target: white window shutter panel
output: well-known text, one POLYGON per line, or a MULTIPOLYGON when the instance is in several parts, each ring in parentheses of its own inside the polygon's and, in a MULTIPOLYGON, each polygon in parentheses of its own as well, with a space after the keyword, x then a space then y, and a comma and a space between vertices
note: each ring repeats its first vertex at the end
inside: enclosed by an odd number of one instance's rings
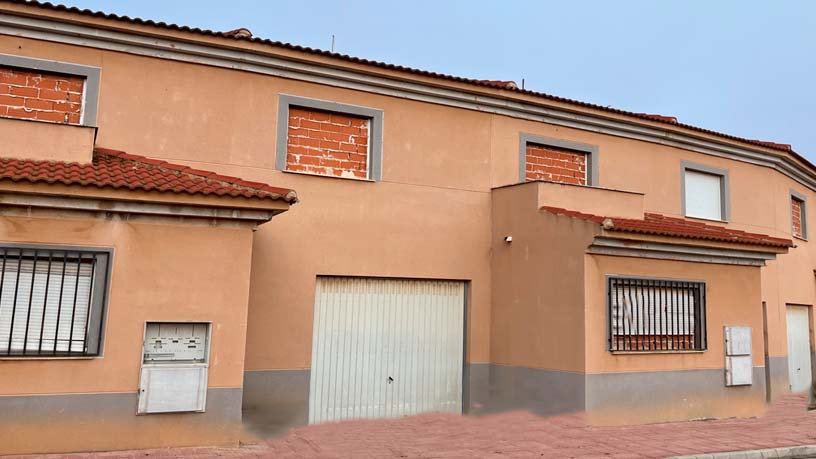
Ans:
POLYGON ((686 216, 710 219, 715 220, 723 220, 722 176, 714 174, 705 173, 692 170, 686 170, 684 179, 685 181, 685 210, 686 216))

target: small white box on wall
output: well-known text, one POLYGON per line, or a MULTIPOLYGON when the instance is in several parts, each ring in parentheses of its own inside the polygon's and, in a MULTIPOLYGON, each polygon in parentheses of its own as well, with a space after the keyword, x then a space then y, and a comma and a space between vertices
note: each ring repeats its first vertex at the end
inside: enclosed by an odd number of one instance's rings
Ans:
POLYGON ((147 323, 145 328, 138 405, 138 414, 182 412, 205 412, 208 380, 210 325, 206 323, 147 323))
POLYGON ((748 356, 726 356, 726 386, 752 385, 752 358, 749 354, 748 356))
POLYGON ((152 413, 187 412, 204 412, 206 403, 207 383, 207 368, 203 365, 180 365, 167 364, 163 365, 147 366, 142 368, 141 376, 138 412, 143 414, 152 413))
POLYGON ((752 385, 752 380, 753 369, 752 360, 752 332, 751 327, 745 326, 724 326, 725 346, 725 366, 726 386, 731 386, 752 385))

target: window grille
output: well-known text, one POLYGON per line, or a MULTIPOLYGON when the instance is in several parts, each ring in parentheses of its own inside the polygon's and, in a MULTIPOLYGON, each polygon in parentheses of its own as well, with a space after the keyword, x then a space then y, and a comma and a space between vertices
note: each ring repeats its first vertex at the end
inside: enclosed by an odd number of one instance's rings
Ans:
POLYGON ((706 349, 705 316, 705 283, 695 282, 638 278, 609 277, 607 286, 608 302, 608 346, 610 351, 659 351, 702 350, 706 349))
POLYGON ((104 302, 107 287, 107 269, 109 252, 105 251, 40 248, 0 247, 0 356, 53 356, 98 355, 100 347, 104 302))

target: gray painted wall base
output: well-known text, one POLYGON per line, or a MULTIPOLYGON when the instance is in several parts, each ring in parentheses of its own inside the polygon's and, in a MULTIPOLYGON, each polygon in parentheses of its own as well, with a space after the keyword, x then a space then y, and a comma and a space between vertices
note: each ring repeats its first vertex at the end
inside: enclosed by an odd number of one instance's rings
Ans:
MULTIPOLYGON (((753 374, 754 382, 751 386, 725 387, 724 369, 598 374, 590 374, 483 363, 465 364, 463 371, 463 410, 465 414, 479 415, 511 410, 527 410, 539 415, 551 415, 568 412, 587 411, 603 413, 640 412, 648 416, 650 412, 666 419, 688 419, 725 416, 730 404, 738 404, 742 407, 761 406, 765 403, 765 367, 755 367, 753 374)), ((244 396, 244 426, 264 436, 284 435, 290 428, 308 424, 309 386, 310 370, 253 370, 245 373, 244 396)), ((786 360, 776 362, 772 374, 787 377, 786 360)), ((643 422, 660 420, 644 418, 643 422)))
POLYGON ((238 388, 210 388, 207 392, 206 411, 201 413, 170 413, 137 415, 137 393, 107 393, 7 396, 0 396, 0 454, 42 453, 134 449, 174 446, 214 445, 229 446, 237 445, 240 438, 242 413, 241 408, 242 389, 238 388))
POLYGON ((490 398, 490 369, 491 365, 488 363, 469 363, 464 365, 463 380, 463 414, 478 414, 485 410, 490 398))
POLYGON ((754 367, 753 384, 749 386, 725 387, 724 369, 594 374, 588 374, 505 365, 491 364, 489 372, 489 399, 476 414, 519 409, 527 410, 540 415, 550 415, 569 412, 584 411, 599 415, 594 420, 603 423, 616 418, 633 423, 667 420, 723 417, 733 406, 734 414, 765 405, 765 367, 754 367), (628 417, 620 417, 623 412, 628 417))
POLYGON ((308 424, 309 391, 310 387, 310 369, 302 370, 277 370, 245 371, 244 376, 244 397, 243 401, 244 419, 244 426, 252 432, 264 436, 276 436, 284 434, 292 427, 308 424))
POLYGON ((489 399, 484 412, 488 413, 520 409, 527 410, 540 415, 550 415, 567 412, 582 411, 585 406, 585 375, 580 373, 522 367, 518 366, 490 364, 489 399))
POLYGON ((742 415, 762 409, 766 405, 765 367, 753 367, 753 385, 725 387, 724 369, 712 369, 598 374, 587 375, 586 390, 586 409, 593 416, 592 421, 604 424, 611 423, 619 424, 715 418, 742 415))
POLYGON ((788 369, 788 359, 786 355, 781 357, 772 357, 768 358, 768 366, 770 378, 770 391, 772 400, 782 395, 790 393, 790 389, 788 369))

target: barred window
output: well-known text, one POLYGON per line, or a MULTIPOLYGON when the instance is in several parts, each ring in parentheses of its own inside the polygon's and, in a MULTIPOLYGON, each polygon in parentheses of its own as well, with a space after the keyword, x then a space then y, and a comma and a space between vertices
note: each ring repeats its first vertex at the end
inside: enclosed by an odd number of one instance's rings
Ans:
POLYGON ((640 278, 609 277, 607 289, 608 299, 608 348, 612 351, 657 351, 702 350, 706 349, 705 314, 705 284, 700 282, 677 281, 640 278))
POLYGON ((102 250, 82 250, 23 247, 0 247, 0 356, 93 356, 99 354, 107 283, 107 270, 110 252, 102 250))

